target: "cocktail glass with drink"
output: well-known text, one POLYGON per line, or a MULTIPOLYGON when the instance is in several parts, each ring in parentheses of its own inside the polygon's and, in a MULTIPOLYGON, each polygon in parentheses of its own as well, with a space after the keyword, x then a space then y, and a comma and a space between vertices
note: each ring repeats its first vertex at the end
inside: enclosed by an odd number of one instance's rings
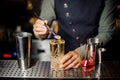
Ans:
POLYGON ((64 55, 64 47, 65 41, 62 39, 52 39, 50 42, 50 52, 51 56, 50 54, 51 64, 51 69, 58 70, 60 69, 60 62, 64 55))

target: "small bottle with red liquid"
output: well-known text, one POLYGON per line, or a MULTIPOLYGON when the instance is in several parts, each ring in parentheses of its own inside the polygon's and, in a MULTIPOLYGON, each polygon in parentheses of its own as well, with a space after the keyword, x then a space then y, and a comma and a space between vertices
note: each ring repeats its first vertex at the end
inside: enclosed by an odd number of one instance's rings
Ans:
POLYGON ((80 65, 83 71, 87 72, 91 72, 93 70, 95 62, 95 48, 93 43, 89 40, 88 41, 85 49, 86 51, 85 56, 83 60, 81 61, 80 65))

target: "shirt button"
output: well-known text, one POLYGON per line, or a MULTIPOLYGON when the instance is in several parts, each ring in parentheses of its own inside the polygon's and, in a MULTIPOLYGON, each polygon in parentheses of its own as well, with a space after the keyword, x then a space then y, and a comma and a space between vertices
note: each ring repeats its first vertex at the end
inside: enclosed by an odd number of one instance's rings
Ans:
POLYGON ((70 17, 70 13, 68 11, 66 14, 66 17, 70 17))
POLYGON ((79 40, 81 38, 77 36, 76 39, 77 40, 79 40))
POLYGON ((68 8, 68 4, 66 3, 64 3, 64 8, 68 8))
POLYGON ((83 46, 82 42, 80 45, 81 46, 83 46))
POLYGON ((72 25, 72 22, 69 22, 69 25, 72 25))
POLYGON ((72 29, 72 32, 76 32, 76 30, 74 29, 72 29))

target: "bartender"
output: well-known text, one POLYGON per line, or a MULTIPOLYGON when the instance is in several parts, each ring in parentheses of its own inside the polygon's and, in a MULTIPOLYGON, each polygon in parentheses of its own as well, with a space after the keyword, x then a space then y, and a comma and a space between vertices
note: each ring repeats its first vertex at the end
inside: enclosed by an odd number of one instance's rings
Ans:
POLYGON ((113 33, 115 29, 115 6, 115 0, 76 0, 77 1, 71 0, 43 0, 41 8, 40 19, 37 19, 37 20, 33 26, 33 31, 36 37, 43 39, 49 38, 47 37, 51 34, 49 34, 49 30, 46 28, 45 24, 50 25, 54 19, 58 21, 58 32, 57 34, 61 36, 61 38, 65 40, 65 55, 61 61, 60 69, 65 70, 72 68, 78 68, 83 57, 84 57, 85 51, 85 44, 87 39, 92 37, 95 38, 99 38, 103 43, 103 45, 105 45, 112 39, 113 33))

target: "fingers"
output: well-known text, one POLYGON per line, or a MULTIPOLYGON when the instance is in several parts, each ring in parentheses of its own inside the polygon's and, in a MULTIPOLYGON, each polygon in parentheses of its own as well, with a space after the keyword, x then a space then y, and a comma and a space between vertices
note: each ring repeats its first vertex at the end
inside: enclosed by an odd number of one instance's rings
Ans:
POLYGON ((74 60, 75 62, 75 59, 73 55, 69 55, 65 57, 64 56, 63 62, 64 60, 63 64, 61 61, 61 67, 64 68, 71 64, 74 60))
POLYGON ((78 68, 80 65, 81 58, 80 54, 75 51, 69 51, 71 52, 67 53, 61 61, 60 69, 61 68, 63 70, 69 69, 72 68, 78 68))
POLYGON ((34 24, 34 26, 33 31, 37 34, 41 34, 41 35, 46 33, 47 29, 44 25, 38 24, 34 24))
POLYGON ((33 26, 33 31, 35 35, 35 36, 40 37, 38 36, 43 36, 47 34, 48 34, 48 30, 45 25, 46 24, 48 23, 47 20, 43 21, 39 19, 37 20, 36 20, 35 24, 33 26))
POLYGON ((48 24, 48 21, 46 20, 44 20, 45 24, 49 25, 48 24))
POLYGON ((47 24, 48 26, 48 21, 47 20, 43 20, 37 19, 35 23, 35 24, 39 24, 43 25, 47 24))
POLYGON ((71 59, 73 55, 71 54, 73 53, 68 53, 68 55, 67 53, 61 61, 61 64, 63 64, 67 62, 68 59, 69 61, 70 57, 71 59))
POLYGON ((63 69, 64 70, 66 70, 72 68, 77 68, 81 65, 79 64, 80 62, 74 58, 70 60, 69 60, 66 66, 64 64, 63 69))
POLYGON ((80 67, 80 62, 76 62, 78 63, 74 66, 72 67, 74 68, 76 68, 80 67))

